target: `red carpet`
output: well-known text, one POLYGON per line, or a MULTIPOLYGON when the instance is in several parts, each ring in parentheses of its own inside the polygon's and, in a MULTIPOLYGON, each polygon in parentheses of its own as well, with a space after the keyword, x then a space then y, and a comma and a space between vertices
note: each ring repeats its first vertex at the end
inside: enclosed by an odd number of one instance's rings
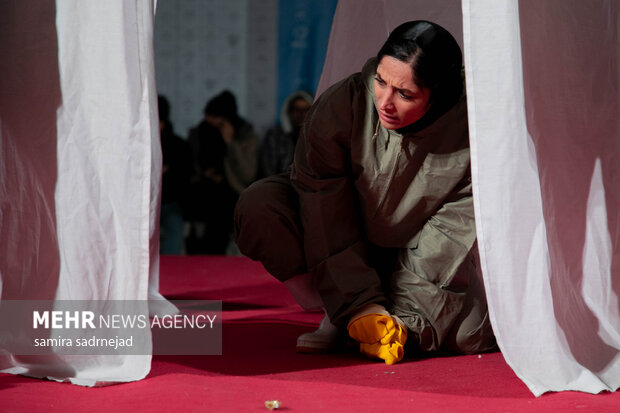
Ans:
POLYGON ((221 257, 161 257, 161 292, 171 299, 223 300, 223 356, 154 356, 150 375, 143 381, 99 388, 84 388, 72 385, 0 374, 0 412, 66 412, 70 411, 109 412, 175 411, 204 412, 236 412, 269 411, 263 406, 266 400, 279 399, 282 404, 281 411, 314 412, 318 411, 341 412, 492 412, 551 411, 620 412, 620 392, 595 395, 572 392, 554 393, 535 398, 506 364, 500 353, 469 356, 410 359, 392 366, 366 359, 354 353, 323 355, 304 355, 295 353, 295 340, 299 334, 314 329, 320 318, 319 314, 302 312, 283 285, 271 278, 260 265, 245 258, 221 257))

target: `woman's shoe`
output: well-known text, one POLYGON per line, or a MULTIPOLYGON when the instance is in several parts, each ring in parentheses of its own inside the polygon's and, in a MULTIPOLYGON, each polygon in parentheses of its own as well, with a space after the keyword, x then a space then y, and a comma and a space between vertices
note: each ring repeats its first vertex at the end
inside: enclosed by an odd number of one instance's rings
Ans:
POLYGON ((336 349, 341 343, 342 337, 338 328, 331 323, 327 314, 325 314, 320 323, 318 329, 313 332, 301 334, 298 338, 297 341, 296 351, 300 353, 327 353, 336 349))

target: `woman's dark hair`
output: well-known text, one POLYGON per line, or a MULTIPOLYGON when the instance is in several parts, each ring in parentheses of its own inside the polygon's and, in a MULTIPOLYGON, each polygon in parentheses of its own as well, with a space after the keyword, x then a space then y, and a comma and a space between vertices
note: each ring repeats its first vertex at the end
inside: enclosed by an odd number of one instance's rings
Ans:
POLYGON ((236 100, 233 94, 230 91, 226 90, 208 101, 203 111, 205 115, 221 116, 233 123, 237 122, 238 117, 236 100))
POLYGON ((437 114, 442 113, 456 103, 462 94, 463 82, 461 71, 462 67, 462 54, 459 46, 453 36, 446 30, 437 24, 427 21, 411 21, 400 25, 393 30, 377 55, 378 62, 385 56, 390 56, 411 65, 413 76, 413 81, 419 86, 430 90, 430 97, 429 102, 433 112, 437 114))

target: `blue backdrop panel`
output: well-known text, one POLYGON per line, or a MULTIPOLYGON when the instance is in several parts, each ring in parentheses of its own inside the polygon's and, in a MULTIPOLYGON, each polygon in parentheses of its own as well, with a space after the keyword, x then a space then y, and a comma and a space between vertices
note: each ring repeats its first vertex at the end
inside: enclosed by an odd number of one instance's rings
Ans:
POLYGON ((278 35, 278 100, 277 105, 278 111, 287 96, 297 90, 302 89, 314 94, 320 77, 326 53, 333 16, 338 0, 279 0, 278 35))

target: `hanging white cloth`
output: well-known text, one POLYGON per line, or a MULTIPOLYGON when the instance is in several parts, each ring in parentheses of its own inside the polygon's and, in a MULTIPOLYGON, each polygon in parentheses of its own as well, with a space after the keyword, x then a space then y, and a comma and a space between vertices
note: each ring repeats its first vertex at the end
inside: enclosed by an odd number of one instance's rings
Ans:
POLYGON ((463 0, 464 44, 478 242, 493 327, 505 359, 536 396, 548 391, 577 390, 594 393, 606 390, 615 391, 620 385, 620 315, 618 309, 618 295, 620 291, 620 168, 620 6, 613 0, 581 1, 490 0, 484 1, 463 0))
MULTIPOLYGON (((161 164, 152 42, 154 13, 154 0, 113 1, 79 0, 40 1, 36 4, 14 0, 0 4, 0 43, 3 54, 0 89, 3 95, 0 105, 0 257, 0 289, 3 300, 132 300, 163 299, 157 291, 158 261, 158 204, 161 164)), ((0 369, 7 372, 66 380, 82 385, 139 380, 150 371, 151 355, 77 356, 17 356, 1 352, 0 369)))

